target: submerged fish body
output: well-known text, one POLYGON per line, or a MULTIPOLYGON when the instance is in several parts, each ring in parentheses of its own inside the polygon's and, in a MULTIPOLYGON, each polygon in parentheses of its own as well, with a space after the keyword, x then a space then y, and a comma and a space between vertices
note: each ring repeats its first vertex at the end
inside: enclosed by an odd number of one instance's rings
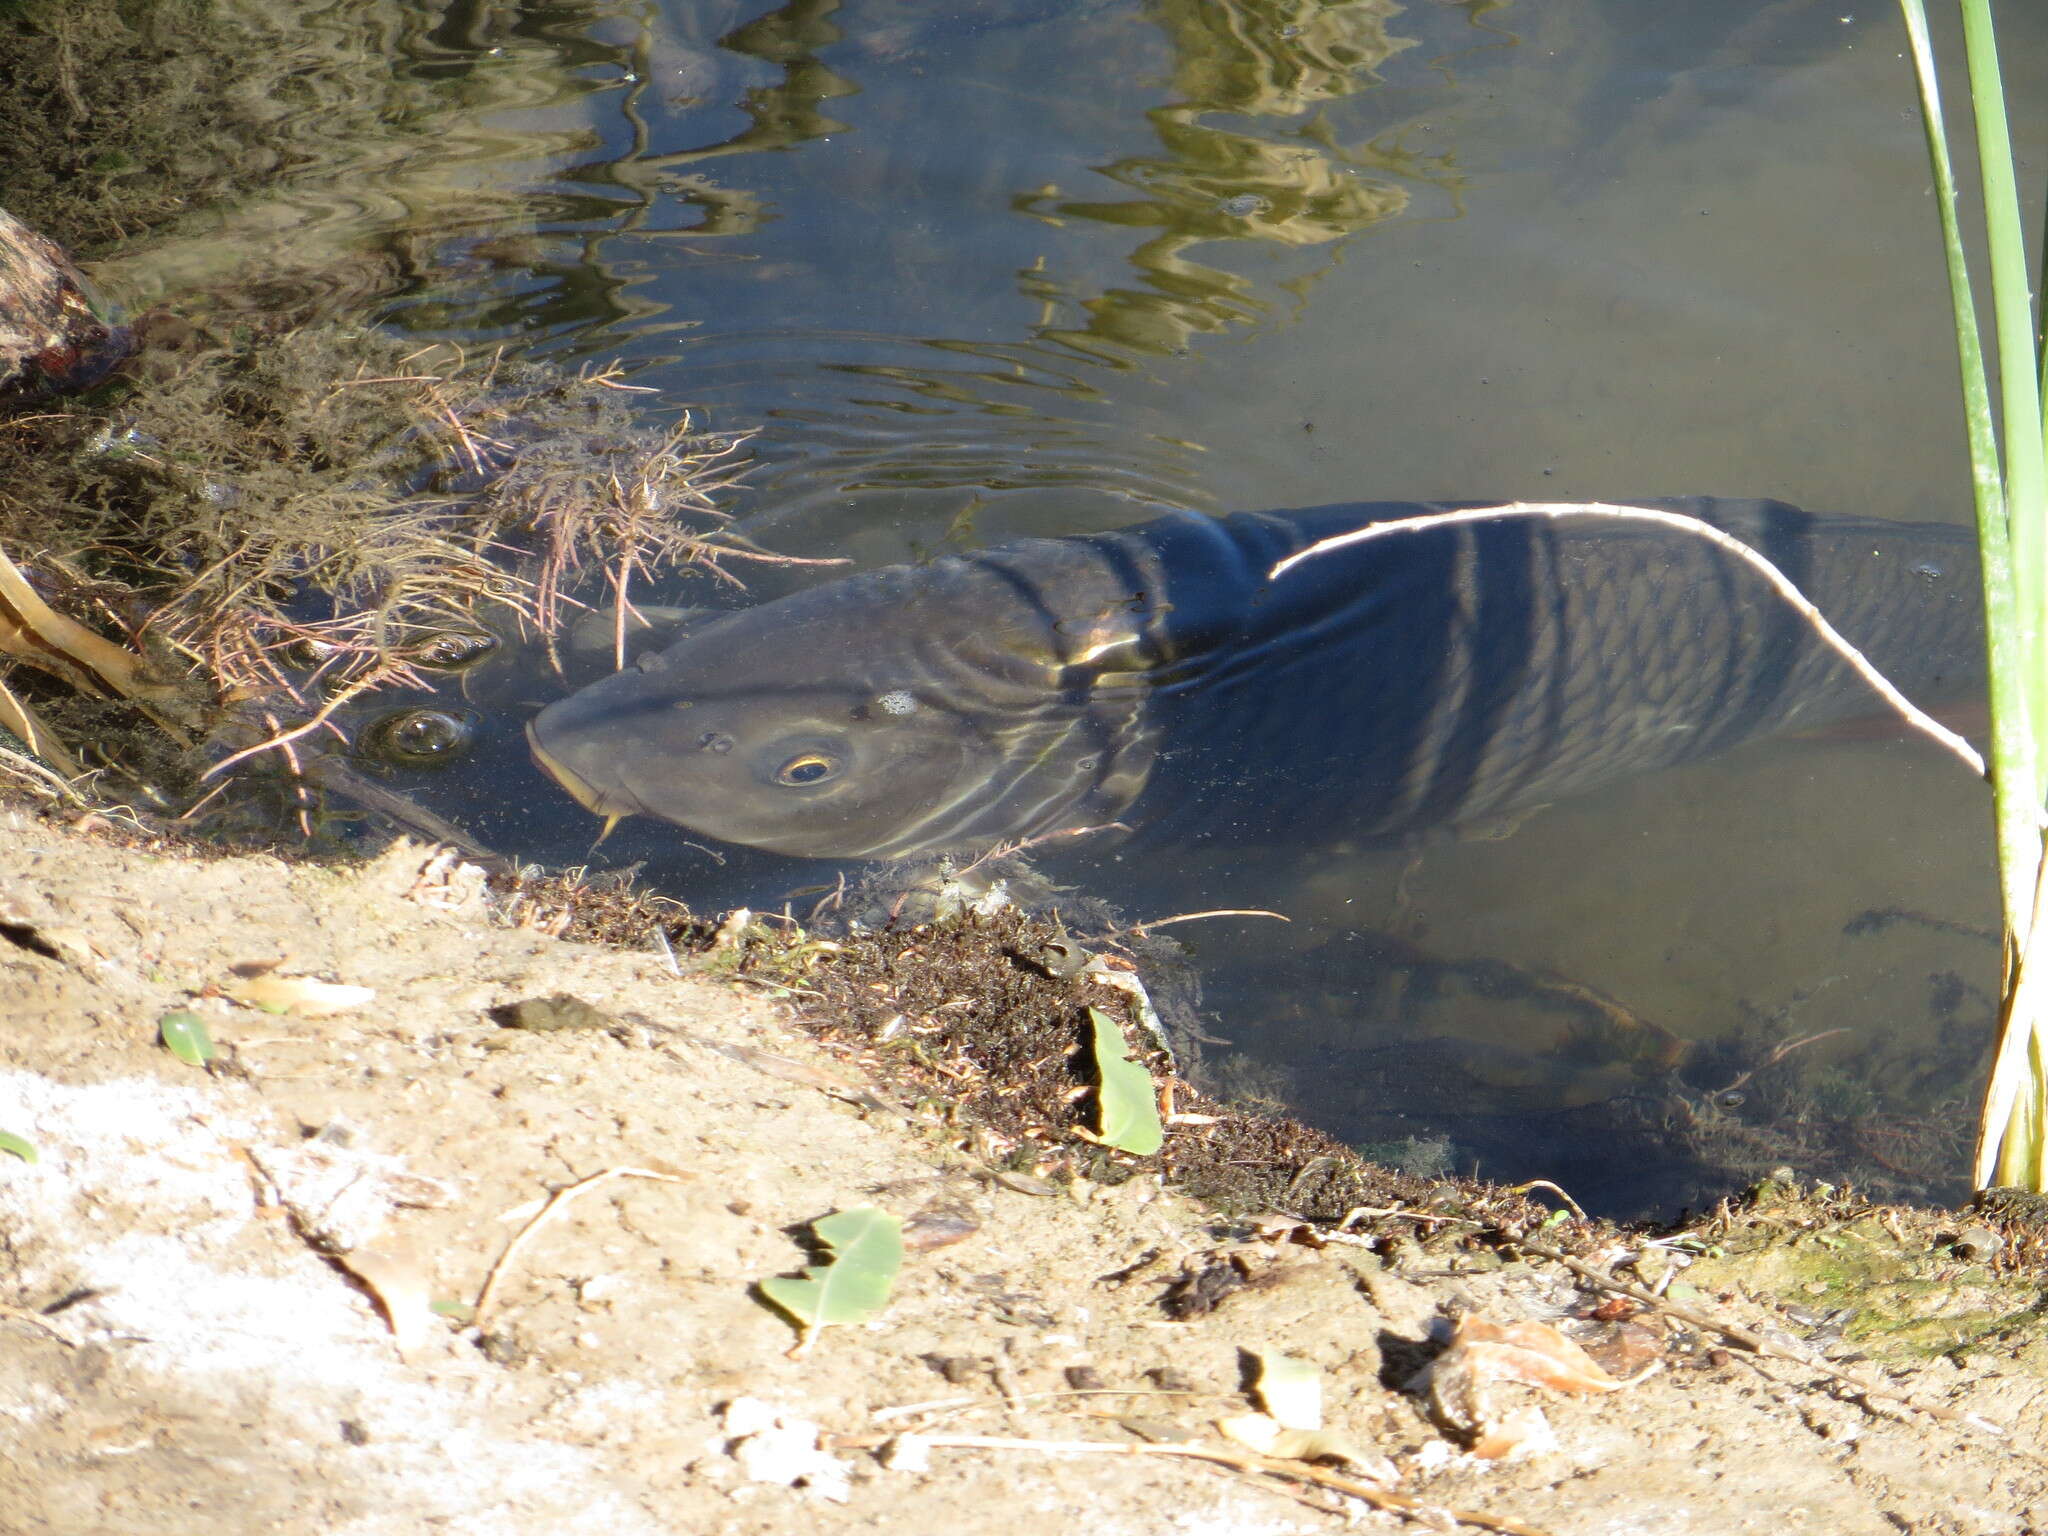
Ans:
MULTIPOLYGON (((1092 537, 1022 540, 917 566, 882 568, 728 615, 545 709, 528 727, 536 760, 594 813, 652 815, 717 839, 805 857, 899 858, 1121 821, 1171 840, 1262 834, 1314 817, 1340 836, 1381 839, 1534 806, 1767 735, 1876 710, 1876 698, 1747 563, 1697 535, 1587 515, 1554 520, 1506 516, 1389 535, 1267 575, 1276 562, 1338 532, 1458 505, 1376 503, 1212 517, 1187 512, 1092 537)), ((1766 555, 1891 679, 1922 703, 1981 687, 1981 626, 1974 537, 1957 527, 1814 516, 1777 502, 1693 498, 1642 504, 1704 518, 1766 555)))

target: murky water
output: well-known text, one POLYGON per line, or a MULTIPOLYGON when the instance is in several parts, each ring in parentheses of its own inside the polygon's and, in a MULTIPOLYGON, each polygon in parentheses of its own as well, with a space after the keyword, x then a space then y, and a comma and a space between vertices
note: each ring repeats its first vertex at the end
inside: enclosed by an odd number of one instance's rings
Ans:
MULTIPOLYGON (((1967 491, 1923 147, 1894 7, 1731 1, 1027 0, 949 7, 889 0, 800 0, 781 6, 664 2, 452 7, 408 67, 481 105, 460 219, 405 218, 437 238, 437 259, 388 308, 395 324, 560 358, 624 358, 639 382, 722 430, 757 425, 754 468, 730 510, 768 548, 871 564, 1017 535, 1096 531, 1176 504, 1214 510, 1376 498, 1763 495, 1869 515, 1968 521, 1967 491)), ((1960 1161, 1931 1124, 1966 1114, 1995 978, 1994 909, 1981 790, 1923 744, 1839 740, 1760 747, 1402 857, 1318 842, 1205 861, 1067 858, 1056 871, 1149 918, 1205 906, 1275 906, 1295 921, 1217 920, 1178 929, 1202 968, 1224 1068, 1363 1143, 1397 1143, 1502 1177, 1552 1176, 1610 1210, 1681 1201, 1787 1157, 1924 1193, 1960 1161), (1651 1026, 1600 1025, 1498 962, 1596 987, 1651 1026), (1772 1045, 1836 1030, 1766 1069, 1772 1045)), ((448 771, 395 780, 508 852, 580 862, 594 826, 526 763, 517 727, 558 685, 538 673, 496 680, 478 754, 448 771)), ((591 862, 645 862, 647 878, 699 904, 776 901, 819 870, 628 823, 591 862)), ((2038 79, 2048 16, 2008 6, 2009 76, 2038 79)), ((2048 118, 2023 97, 2017 125, 2038 180, 2048 118)), ((824 577, 812 567, 749 576, 762 598, 824 577)), ((649 599, 730 604, 733 594, 703 582, 649 599)))

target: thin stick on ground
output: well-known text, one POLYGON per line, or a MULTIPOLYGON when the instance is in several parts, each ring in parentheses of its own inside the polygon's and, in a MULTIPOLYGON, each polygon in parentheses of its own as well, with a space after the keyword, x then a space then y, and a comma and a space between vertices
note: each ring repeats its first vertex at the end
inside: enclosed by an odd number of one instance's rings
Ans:
POLYGON ((1562 1199, 1581 1223, 1591 1221, 1582 1206, 1561 1186, 1547 1179, 1535 1179, 1519 1185, 1510 1186, 1511 1192, 1526 1195, 1535 1190, 1548 1190, 1562 1199))
POLYGON ((115 695, 145 702, 170 698, 176 693, 172 687, 150 681, 143 673, 143 659, 53 609, 38 595, 17 566, 0 551, 0 604, 4 604, 9 650, 35 662, 38 644, 74 665, 115 695))
POLYGON ((0 748, 0 769, 21 781, 33 792, 46 798, 63 800, 82 809, 90 804, 64 775, 34 758, 5 748, 0 748))
MULTIPOLYGON (((1101 1454, 1142 1458, 1154 1457, 1198 1460, 1238 1471, 1309 1483, 1354 1498, 1384 1512, 1432 1523, 1445 1516, 1459 1524, 1512 1536, 1548 1536, 1542 1530, 1518 1521, 1481 1512, 1440 1506, 1413 1496, 1392 1492, 1311 1464, 1220 1448, 1195 1445, 1043 1440, 1014 1437, 955 1434, 906 1434, 900 1438, 931 1447, 1020 1451, 1041 1454, 1101 1454)), ((832 1436, 833 1449, 876 1449, 898 1436, 832 1436)))
POLYGON ((574 1199, 612 1180, 631 1177, 674 1183, 691 1183, 691 1176, 629 1166, 615 1166, 553 1191, 546 1203, 509 1242, 489 1271, 475 1305, 473 1322, 481 1329, 491 1312, 499 1285, 512 1262, 545 1225, 574 1199))
POLYGON ((1909 724, 1944 747, 1981 778, 1987 773, 1984 759, 1968 742, 1917 707, 1830 624, 1815 605, 1771 561, 1742 541, 1701 519, 1660 509, 1604 503, 1516 503, 1432 513, 1380 522, 1323 540, 1273 565, 1267 579, 1274 580, 1305 560, 1378 538, 1469 523, 1519 517, 1552 520, 1583 516, 1649 523, 1701 538, 1746 563, 1812 626, 1816 634, 1909 724))
POLYGON ((46 760, 59 773, 68 779, 83 777, 84 769, 63 747, 40 721, 33 710, 0 681, 0 725, 21 740, 31 752, 46 760))
POLYGON ((39 1313, 28 1310, 0 1304, 0 1317, 24 1323, 39 1329, 68 1348, 76 1349, 79 1345, 61 1329, 39 1313))

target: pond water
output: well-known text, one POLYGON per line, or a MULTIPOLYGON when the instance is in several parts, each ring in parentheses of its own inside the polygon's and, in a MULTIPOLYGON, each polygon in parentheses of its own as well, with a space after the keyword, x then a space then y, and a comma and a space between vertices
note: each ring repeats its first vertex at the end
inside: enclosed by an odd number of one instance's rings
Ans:
MULTIPOLYGON (((1645 6, 1634 0, 994 0, 970 6, 805 0, 781 5, 663 2, 453 6, 406 67, 486 104, 500 153, 465 165, 498 196, 451 223, 408 212, 439 253, 386 309, 392 324, 561 360, 622 359, 656 402, 723 431, 754 427, 753 468, 726 506, 763 547, 868 566, 1020 535, 1098 531, 1178 506, 1217 511, 1366 499, 1762 495, 1865 516, 1968 522, 1970 512, 1923 145, 1895 7, 1724 0, 1645 6)), ((1295 845, 1185 858, 1067 855, 1051 871, 1145 919, 1207 907, 1273 907, 1294 920, 1216 919, 1175 928, 1202 973, 1211 1067, 1241 1089, 1275 1094, 1351 1141, 1502 1178, 1550 1177, 1615 1212, 1697 1202, 1780 1161, 1918 1196, 1956 1192, 1997 969, 1983 791, 1930 746, 1881 731, 1866 739, 1771 743, 1407 853, 1354 849, 1325 827, 1295 845), (1597 1028, 1535 972, 1616 998, 1648 1028, 1597 1028)), ((821 867, 692 843, 673 828, 630 821, 593 853, 593 822, 527 764, 518 727, 560 687, 538 671, 491 685, 496 705, 474 758, 395 783, 519 857, 624 866, 695 905, 778 905, 821 867)), ((650 601, 733 605, 829 578, 819 567, 749 568, 749 598, 704 580, 644 592, 650 601)), ((2048 58, 2048 17, 2005 7, 2010 78, 2048 58)), ((2018 128, 2038 182, 2045 128, 2039 100, 2017 101, 2018 128)))

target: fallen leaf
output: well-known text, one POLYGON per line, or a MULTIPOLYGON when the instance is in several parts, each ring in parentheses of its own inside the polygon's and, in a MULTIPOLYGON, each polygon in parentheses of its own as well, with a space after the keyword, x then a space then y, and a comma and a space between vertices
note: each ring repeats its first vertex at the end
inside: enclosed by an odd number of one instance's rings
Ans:
POLYGON ((1610 1375, 1582 1348, 1550 1324, 1529 1320, 1502 1326, 1474 1313, 1463 1320, 1452 1340, 1453 1350, 1463 1345, 1480 1368, 1499 1380, 1512 1380, 1571 1394, 1601 1393, 1618 1389, 1623 1383, 1610 1375))
POLYGON ((867 1207, 834 1213, 811 1224, 815 1236, 832 1252, 829 1264, 805 1266, 803 1277, 773 1277, 759 1282, 763 1295, 800 1325, 804 1335, 798 1349, 806 1349, 817 1331, 827 1326, 864 1321, 885 1306, 904 1253, 900 1220, 879 1208, 867 1207))
POLYGON ((33 1144, 22 1137, 0 1130, 0 1152, 8 1153, 24 1162, 33 1164, 39 1161, 39 1155, 33 1144))
POLYGON ((1216 1426, 1224 1437, 1261 1455, 1273 1454, 1273 1448, 1284 1431, 1282 1426, 1269 1415, 1262 1413, 1248 1413, 1218 1420, 1216 1426))
POLYGON ((1366 1460, 1357 1450, 1338 1436, 1320 1429, 1310 1430, 1286 1427, 1267 1414, 1255 1413, 1235 1416, 1217 1421, 1216 1427, 1224 1437, 1261 1455, 1282 1459, 1309 1462, 1327 1461, 1363 1466, 1366 1460))
POLYGON ((158 1020, 161 1042, 177 1059, 191 1066, 204 1067, 217 1053, 204 1020, 198 1013, 189 1009, 177 1009, 166 1013, 158 1020))
POLYGON ((308 1018, 326 1017, 362 1006, 376 997, 373 988, 328 982, 305 976, 283 976, 268 972, 239 975, 219 987, 220 992, 234 1000, 275 1013, 295 1013, 308 1018))
POLYGON ((1096 955, 1089 964, 1086 973, 1091 980, 1124 992, 1134 1003, 1140 1023, 1154 1042, 1166 1052, 1170 1063, 1173 1055, 1169 1034, 1142 980, 1133 972, 1117 968, 1122 963, 1117 956, 1096 955))
POLYGON ((384 1312, 401 1360, 410 1360, 426 1340, 433 1318, 426 1266, 414 1251, 403 1245, 388 1242, 380 1246, 360 1248, 339 1256, 340 1261, 372 1290, 384 1312))
POLYGON ((1482 1428, 1469 1449, 1475 1457, 1492 1460, 1524 1458, 1560 1449, 1554 1430, 1539 1406, 1528 1404, 1509 1412, 1482 1428))
POLYGON ((958 1243, 975 1235, 980 1229, 980 1222, 964 1211, 946 1210, 927 1210, 915 1214, 903 1225, 902 1236, 906 1249, 915 1252, 924 1252, 958 1243))
POLYGON ((1103 1011, 1092 1006, 1087 1010, 1092 1032, 1093 1056, 1098 1075, 1098 1140, 1113 1148, 1144 1157, 1160 1151, 1164 1140, 1155 1087, 1150 1073, 1131 1056, 1121 1027, 1103 1011))
POLYGON ((1527 1385, 1573 1395, 1611 1392, 1633 1383, 1613 1377, 1577 1344, 1549 1324, 1528 1320, 1504 1326, 1475 1313, 1461 1320, 1444 1352, 1411 1383, 1411 1390, 1425 1391, 1439 1421, 1473 1436, 1476 1454, 1481 1446, 1498 1446, 1490 1454, 1503 1455, 1535 1440, 1537 1428, 1500 1413, 1492 1402, 1491 1389, 1503 1383, 1527 1385))

